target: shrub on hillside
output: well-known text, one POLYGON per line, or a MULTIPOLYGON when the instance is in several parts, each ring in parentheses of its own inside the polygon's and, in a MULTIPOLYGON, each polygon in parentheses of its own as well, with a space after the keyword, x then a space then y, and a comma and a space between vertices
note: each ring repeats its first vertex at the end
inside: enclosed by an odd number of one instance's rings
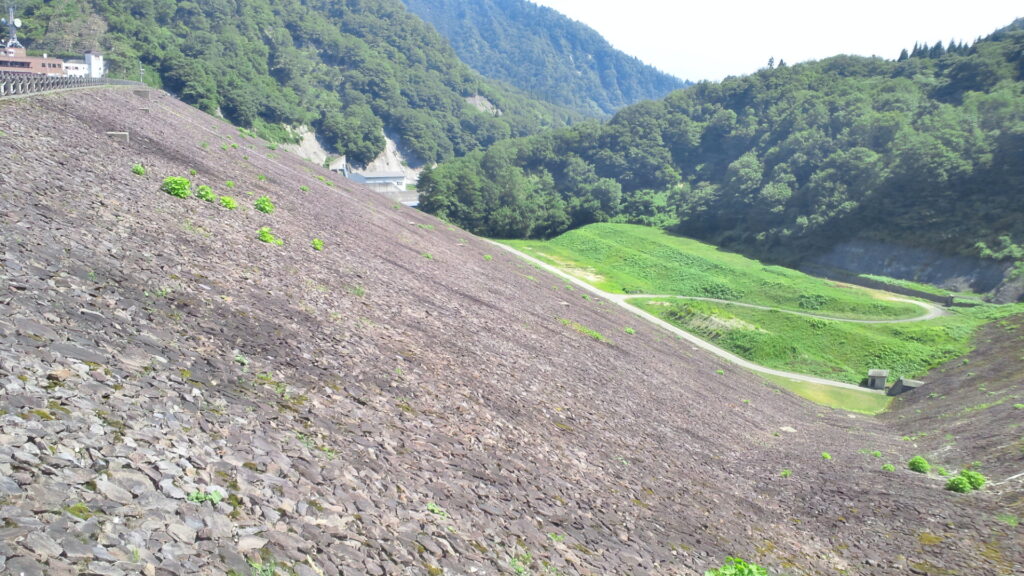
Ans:
POLYGON ((268 196, 262 196, 254 202, 255 209, 259 211, 267 214, 271 214, 275 209, 274 205, 268 196))
POLYGON ((197 197, 207 202, 215 202, 217 199, 217 195, 213 191, 211 187, 207 185, 202 185, 197 188, 196 193, 197 197))
POLYGON ((721 567, 717 569, 713 569, 705 572, 704 576, 768 576, 768 570, 755 564, 749 563, 740 558, 728 557, 725 564, 721 567))
POLYGON ((270 227, 261 227, 258 232, 258 239, 263 242, 272 244, 277 245, 283 245, 284 243, 283 239, 276 237, 272 232, 270 227))
POLYGON ((965 470, 960 471, 959 476, 965 479, 970 485, 972 489, 977 490, 981 489, 987 481, 986 477, 980 473, 972 470, 965 470))
POLYGON ((907 466, 910 470, 920 473, 927 474, 931 470, 931 466, 926 459, 919 455, 913 457, 908 461, 907 466))
POLYGON ((192 193, 191 188, 191 182, 189 179, 182 177, 172 177, 174 176, 165 178, 161 186, 161 190, 173 196, 180 198, 186 198, 190 197, 192 193))
POLYGON ((946 488, 948 490, 959 493, 967 493, 971 491, 972 487, 969 481, 962 476, 956 476, 951 478, 947 481, 946 488))

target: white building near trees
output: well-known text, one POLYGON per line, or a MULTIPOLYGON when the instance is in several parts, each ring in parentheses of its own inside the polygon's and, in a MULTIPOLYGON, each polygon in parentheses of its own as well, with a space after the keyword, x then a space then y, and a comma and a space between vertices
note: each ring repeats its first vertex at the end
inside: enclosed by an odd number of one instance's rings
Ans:
POLYGON ((90 52, 85 52, 83 60, 70 60, 64 62, 64 70, 66 75, 71 76, 93 78, 101 78, 105 76, 106 72, 106 66, 102 55, 90 52))

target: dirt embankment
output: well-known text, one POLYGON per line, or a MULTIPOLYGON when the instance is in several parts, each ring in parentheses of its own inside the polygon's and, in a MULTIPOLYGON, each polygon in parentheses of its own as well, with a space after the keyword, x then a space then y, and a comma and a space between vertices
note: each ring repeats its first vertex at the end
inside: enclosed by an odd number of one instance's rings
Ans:
POLYGON ((902 463, 914 450, 882 423, 811 406, 727 365, 455 228, 340 181, 316 166, 241 136, 229 126, 158 93, 143 101, 127 90, 93 90, 0 103, 4 143, 0 176, 0 521, 0 572, 32 574, 248 574, 251 566, 286 566, 298 574, 694 574, 736 555, 794 574, 1020 574, 1020 532, 994 519, 1005 502, 987 491, 964 497, 942 491, 940 482, 902 470, 883 473, 880 458, 902 463), (239 201, 236 211, 158 191, 164 176, 190 176, 239 201), (277 205, 272 215, 254 211, 251 202, 265 194, 277 205), (280 246, 257 241, 261 226, 285 240, 280 246), (132 133, 129 145, 106 138, 111 129, 132 133), (134 163, 146 165, 146 176, 132 174, 134 163), (312 238, 323 239, 323 252, 310 248, 312 238))
MULTIPOLYGON (((928 375, 926 385, 895 399, 891 410, 883 417, 908 441, 937 464, 953 470, 976 463, 978 468, 998 482, 1016 476, 1024 479, 1024 316, 1014 316, 986 326, 975 338, 976 348, 967 357, 950 362, 928 375)), ((1017 481, 1003 485, 1018 498, 1020 485, 1017 481)), ((1024 499, 1018 503, 1018 513, 1024 516, 1024 499)))

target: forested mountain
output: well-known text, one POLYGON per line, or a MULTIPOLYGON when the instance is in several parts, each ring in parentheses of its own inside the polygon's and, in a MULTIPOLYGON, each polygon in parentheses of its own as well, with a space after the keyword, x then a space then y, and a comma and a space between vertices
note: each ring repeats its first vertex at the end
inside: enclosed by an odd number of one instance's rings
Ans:
POLYGON ((572 108, 590 116, 602 116, 642 100, 659 98, 687 84, 615 49, 596 31, 553 10, 525 0, 402 0, 409 9, 434 26, 448 39, 461 59, 486 76, 506 81, 541 99, 572 108))
POLYGON ((550 236, 572 227, 609 219, 667 226, 686 234, 790 263, 852 238, 872 239, 989 259, 1016 260, 1024 258, 1024 49, 1024 19, 971 46, 919 48, 897 61, 845 56, 792 66, 769 67, 749 76, 699 84, 656 102, 644 102, 621 111, 607 124, 585 123, 550 134, 502 143, 426 173, 421 180, 421 206, 478 233, 506 237, 550 236))
POLYGON ((177 2, 170 0, 24 0, 18 7, 27 25, 23 38, 27 48, 67 54, 83 49, 101 49, 106 55, 112 75, 138 79, 141 65, 148 71, 147 82, 160 85, 207 112, 221 111, 231 122, 267 133, 267 124, 314 125, 321 139, 357 163, 368 162, 384 148, 383 128, 398 136, 404 146, 423 162, 441 161, 511 136, 522 136, 565 124, 575 113, 530 98, 509 87, 482 77, 459 60, 445 39, 423 21, 407 12, 399 0, 210 0, 177 2), (490 101, 500 112, 467 103, 467 98, 479 95, 490 101))

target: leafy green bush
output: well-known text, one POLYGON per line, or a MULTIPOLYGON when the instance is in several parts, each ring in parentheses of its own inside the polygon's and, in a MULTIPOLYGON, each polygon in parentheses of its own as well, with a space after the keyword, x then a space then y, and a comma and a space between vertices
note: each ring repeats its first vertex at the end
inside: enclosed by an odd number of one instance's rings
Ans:
POLYGON ((235 187, 235 182, 231 180, 229 180, 225 182, 225 187, 226 187, 230 189, 235 187))
POLYGON ((198 503, 210 502, 216 505, 223 500, 224 496, 221 492, 215 489, 208 493, 204 491, 196 491, 192 492, 187 495, 187 501, 198 503))
POLYGON ((132 166, 132 172, 137 175, 142 176, 146 175, 146 169, 143 164, 137 163, 132 166))
POLYGON ((172 177, 174 176, 165 178, 161 186, 161 190, 173 196, 180 198, 189 198, 192 194, 191 187, 192 183, 189 179, 182 177, 172 177))
POLYGON ((958 493, 967 493, 971 491, 972 487, 969 481, 965 478, 961 476, 956 476, 949 479, 946 485, 946 489, 958 493))
POLYGON ((279 238, 274 235, 269 227, 261 227, 258 232, 258 239, 263 242, 278 245, 283 245, 284 243, 283 239, 279 238))
POLYGON ((978 490, 983 487, 987 480, 985 476, 978 472, 965 469, 960 472, 958 476, 965 479, 973 489, 978 490))
POLYGON ((207 202, 215 202, 218 197, 213 191, 211 187, 207 185, 200 185, 197 189, 196 193, 197 197, 207 202))
POLYGON ((259 198, 254 202, 254 206, 256 210, 267 214, 271 214, 275 210, 275 206, 269 198, 269 197, 264 195, 259 198))
POLYGON ((704 576, 768 576, 767 569, 754 564, 749 563, 740 558, 728 557, 725 564, 721 567, 717 569, 713 569, 705 572, 704 576))
POLYGON ((315 251, 322 251, 324 247, 324 243, 320 238, 315 238, 311 240, 311 245, 315 251))
POLYGON ((221 206, 230 210, 238 209, 238 204, 236 200, 229 196, 220 196, 220 204, 221 206))
POLYGON ((931 470, 931 466, 926 459, 919 455, 913 457, 908 461, 907 466, 910 470, 920 473, 927 474, 931 470))
POLYGON ((887 463, 882 466, 882 470, 887 472, 891 472, 895 471, 895 467, 892 463, 887 463))
POLYGON ((822 452, 821 454, 822 458, 826 460, 830 460, 832 459, 832 455, 828 452, 822 452))

